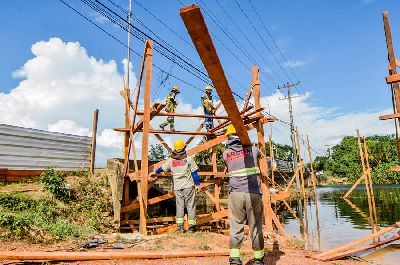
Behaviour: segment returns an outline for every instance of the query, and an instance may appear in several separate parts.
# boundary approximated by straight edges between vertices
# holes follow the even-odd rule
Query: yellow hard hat
[[[179,139],[175,141],[174,145],[174,149],[175,151],[179,151],[183,149],[184,147],[185,149],[185,143],[181,140]]]
[[[234,126],[231,124],[227,127],[226,134],[227,135],[236,134],[236,130]]]
[[[180,92],[180,88],[177,86],[173,86],[172,89],[172,91]]]
[[[208,84],[205,88],[205,90],[210,90],[211,91],[214,89],[209,85]]]

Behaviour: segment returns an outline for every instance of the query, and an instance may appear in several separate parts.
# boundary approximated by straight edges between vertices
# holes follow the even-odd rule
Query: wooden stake
[[[316,221],[317,225],[318,243],[319,249],[321,248],[320,235],[320,225],[319,220],[318,201],[316,187],[316,180],[313,165],[313,160],[312,156],[310,143],[308,135],[307,136],[307,141],[308,149],[310,164],[311,173],[313,188],[314,198],[316,210]]]
[[[374,222],[376,226],[377,231],[381,230],[380,229],[378,223],[376,208],[374,194],[372,177],[371,170],[369,163],[369,156],[366,138],[365,137],[363,138],[364,142],[364,151],[365,155],[367,172],[366,171],[369,181],[369,186],[371,194],[371,199],[373,212]],[[379,237],[378,240],[380,240]]]
[[[300,162],[299,166],[299,170],[301,178],[301,183],[303,199],[304,203],[305,223],[305,230],[307,238],[308,248],[309,250],[311,247],[311,245],[309,233],[308,227],[309,228],[308,214],[307,201],[307,197],[305,191],[305,185],[303,169],[303,161],[301,157],[301,149],[299,140],[299,136],[297,126],[296,128],[296,137],[297,147],[298,161]]]
[[[270,134],[269,136],[269,146],[270,154],[271,168],[271,172],[272,184],[275,189],[276,186],[274,174],[274,160],[273,147],[272,138]]]
[[[367,193],[369,210],[369,217],[372,230],[372,234],[374,234],[375,230],[375,226],[373,214],[372,210],[372,206],[370,193],[368,181],[368,177],[366,172],[365,163],[362,145],[361,143],[359,130],[357,128],[357,136],[359,148],[360,157],[362,166],[362,168],[365,178],[365,185]]]
[[[94,175],[95,161],[96,144],[97,126],[98,122],[98,118],[99,110],[97,109],[94,111],[93,122],[92,138],[91,151],[90,170],[90,172],[92,176]]]

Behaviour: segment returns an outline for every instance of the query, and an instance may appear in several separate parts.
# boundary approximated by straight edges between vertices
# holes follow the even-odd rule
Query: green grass
[[[43,174],[40,181],[45,192],[22,193],[18,192],[4,193],[0,193],[0,237],[14,239],[26,239],[32,242],[51,242],[55,240],[62,240],[85,237],[98,233],[108,232],[113,229],[112,224],[110,197],[108,183],[106,178],[100,176],[95,178],[86,173],[79,172],[75,176],[64,174],[49,170]],[[64,191],[66,182],[72,187]],[[19,187],[22,185],[12,184],[12,187]]]

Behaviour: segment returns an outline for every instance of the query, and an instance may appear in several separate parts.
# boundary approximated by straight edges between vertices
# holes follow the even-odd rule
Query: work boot
[[[190,225],[187,231],[189,233],[193,233],[197,231],[196,226],[197,225]]]
[[[177,225],[177,229],[176,229],[175,233],[184,233],[185,232],[183,224],[181,225]]]
[[[230,265],[242,265],[242,260],[239,258],[229,258]]]
[[[164,131],[165,130],[163,125],[159,125],[159,128]]]
[[[253,263],[251,264],[256,265],[264,265],[264,257],[260,259],[253,259]]]

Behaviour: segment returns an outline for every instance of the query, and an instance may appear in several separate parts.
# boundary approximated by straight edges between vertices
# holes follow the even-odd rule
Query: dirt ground
[[[108,242],[90,250],[85,250],[80,247],[84,242],[74,241],[46,245],[40,244],[29,244],[28,242],[14,241],[6,241],[0,242],[0,250],[25,251],[47,251],[51,252],[60,251],[78,251],[103,252],[107,251],[118,252],[141,252],[146,251],[150,253],[164,253],[170,251],[201,251],[228,250],[229,242],[228,236],[212,233],[201,232],[192,234],[173,234],[158,236],[151,236],[144,239],[136,235],[115,235],[111,236],[105,235],[99,238]],[[275,242],[267,242],[265,247],[267,251],[265,264],[272,265],[316,265],[321,264],[344,265],[363,264],[357,261],[347,260],[329,262],[323,262],[310,259],[306,257],[309,253],[303,249],[302,243],[291,238],[287,239],[278,238]],[[80,264],[84,265],[95,264],[116,264],[147,265],[173,264],[182,265],[200,264],[205,265],[217,265],[228,264],[228,256],[221,257],[186,258],[176,259],[138,260],[104,261],[61,262],[57,264]],[[242,248],[244,264],[248,265],[252,264],[251,259],[251,242],[247,237]],[[0,261],[1,264],[26,264],[28,263],[5,261]],[[111,245],[117,243],[125,249],[113,249]],[[29,264],[43,264],[40,262]]]

